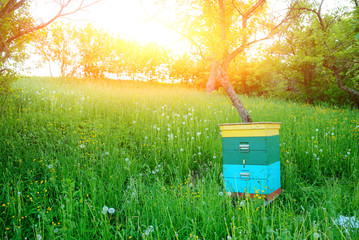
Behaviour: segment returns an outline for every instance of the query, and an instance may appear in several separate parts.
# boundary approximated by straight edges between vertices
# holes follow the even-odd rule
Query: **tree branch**
[[[7,16],[9,13],[13,13],[16,10],[23,6],[26,0],[21,0],[18,2],[15,0],[9,0],[7,4],[5,6],[0,12],[0,19]]]
[[[359,98],[359,92],[355,90],[350,88],[343,85],[341,76],[340,75],[340,71],[337,67],[333,66],[331,67],[327,67],[333,71],[337,82],[338,87],[343,90],[358,98]]]
[[[292,16],[292,14],[295,9],[294,10],[294,5],[296,5],[297,1],[294,3],[293,3],[285,17],[281,20],[282,21],[272,28],[266,37],[259,39],[257,39],[251,42],[244,42],[230,54],[229,55],[223,62],[223,66],[226,70],[227,69],[230,63],[236,56],[244,51],[247,47],[251,45],[268,39],[271,38],[278,28],[283,25],[283,24],[289,20],[297,17],[297,15]]]
[[[70,12],[64,13],[63,12],[65,8],[69,6],[69,5],[72,0],[67,0],[66,2],[60,1],[58,1],[60,8],[57,14],[51,19],[45,23],[39,24],[39,25],[28,28],[27,29],[22,31],[6,40],[6,43],[9,43],[22,36],[36,31],[43,28],[47,26],[53,22],[57,19],[61,17],[67,16],[75,13],[81,10],[97,3],[102,0],[98,0],[93,2],[89,4],[84,6],[83,4],[85,0],[82,0],[78,7],[74,10]],[[14,0],[10,0],[12,1]],[[21,0],[23,1],[25,0]]]

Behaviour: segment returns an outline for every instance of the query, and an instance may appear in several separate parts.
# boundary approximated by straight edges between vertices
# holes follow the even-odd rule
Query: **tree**
[[[228,71],[231,64],[237,56],[241,55],[251,46],[261,41],[272,38],[290,19],[297,17],[298,13],[293,11],[296,1],[291,3],[285,16],[279,20],[268,13],[268,7],[265,0],[239,1],[234,0],[230,1],[216,0],[206,0],[199,2],[195,1],[191,3],[196,5],[191,12],[195,12],[194,17],[185,17],[189,20],[184,25],[189,26],[188,31],[184,34],[197,49],[199,54],[206,60],[211,62],[211,68],[207,84],[207,89],[209,93],[213,90],[216,79],[219,80],[222,86],[236,108],[243,122],[253,122],[250,116],[234,90],[229,80]]]
[[[79,55],[78,66],[81,70],[82,74],[86,77],[94,79],[99,79],[104,77],[106,73],[111,73],[112,71],[110,67],[115,58],[115,38],[109,34],[103,31],[94,28],[92,24],[88,24],[85,28],[79,30],[77,34],[75,35],[76,39],[76,45]]]
[[[60,67],[60,72],[62,77],[68,76],[72,76],[75,74],[78,57],[75,57],[79,54],[75,44],[75,40],[77,32],[77,29],[69,23],[66,24],[61,22],[51,24],[50,27],[39,30],[36,35],[37,39],[34,43],[36,51],[42,58],[44,62],[48,62],[51,76],[52,76],[51,61],[57,63]]]
[[[59,18],[73,14],[99,1],[92,0],[92,2],[88,0],[53,0],[58,6],[58,11],[52,18],[45,22],[41,21],[36,21],[30,14],[29,8],[31,4],[32,0],[0,0],[0,82],[0,88],[1,100],[2,98],[0,117],[6,100],[8,95],[11,91],[11,83],[16,80],[16,73],[19,67],[24,60],[26,55],[25,49],[26,44],[34,40],[32,33],[44,28]]]
[[[282,67],[277,72],[282,75],[295,90],[309,102],[318,101],[323,101],[335,103],[341,102],[344,103],[351,99],[357,102],[359,97],[358,88],[359,83],[358,79],[359,65],[359,47],[355,40],[355,31],[353,31],[353,21],[356,17],[352,10],[339,7],[331,12],[324,12],[322,8],[324,0],[319,1],[305,2],[298,4],[297,10],[302,12],[301,18],[293,24],[289,30],[284,33],[282,38],[271,49]],[[342,91],[337,91],[339,87]]]

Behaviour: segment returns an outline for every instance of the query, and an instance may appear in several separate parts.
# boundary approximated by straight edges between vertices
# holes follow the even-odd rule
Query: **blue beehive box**
[[[268,202],[272,200],[281,193],[280,172],[279,128],[281,123],[273,123],[263,122],[261,123],[222,124],[220,126],[222,137],[223,169],[223,174],[226,191],[231,192],[233,196],[239,196],[244,197],[248,195],[252,197],[264,198]]]

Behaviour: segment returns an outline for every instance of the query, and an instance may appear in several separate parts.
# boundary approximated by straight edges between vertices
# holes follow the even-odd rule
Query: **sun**
[[[168,27],[158,19],[166,19],[166,24],[173,22],[176,18],[175,11],[175,0],[171,5],[171,1],[167,1],[166,5],[160,4],[155,4],[155,1],[149,0],[134,0],[130,1],[118,0],[103,0],[96,6],[94,6],[80,14],[84,22],[90,22],[96,27],[112,33],[118,34],[120,38],[123,38],[129,40],[134,40],[140,43],[147,43],[152,42],[156,43],[160,46],[168,48],[175,52],[183,52],[187,46],[182,36],[178,33]]]

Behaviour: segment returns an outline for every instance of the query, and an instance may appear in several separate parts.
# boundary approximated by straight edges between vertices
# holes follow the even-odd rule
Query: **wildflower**
[[[316,132],[320,131],[318,130],[320,129],[316,129]]]
[[[109,155],[109,152],[105,152],[105,155]]]
[[[199,152],[198,155],[201,155],[201,152]]]
[[[137,123],[135,122],[137,121],[133,121],[133,124]]]
[[[182,153],[184,151],[182,147],[180,150]]]
[[[216,156],[214,154],[213,159],[216,159]]]
[[[109,208],[108,207],[104,205],[103,207],[102,214],[106,214],[108,212]]]
[[[52,169],[53,167],[52,163],[51,165],[50,163],[48,166],[49,169]]]
[[[129,158],[125,158],[125,161],[128,162],[129,160]]]
[[[86,145],[82,144],[81,143],[80,148],[85,148],[85,146]]]
[[[156,171],[152,171],[152,174],[156,174]]]
[[[148,138],[146,135],[145,137],[146,141]]]
[[[232,237],[231,236],[227,236],[227,240],[232,240]]]
[[[112,214],[115,212],[115,209],[113,208],[109,208],[108,211],[111,215]]]
[[[42,238],[43,237],[39,234],[37,234],[36,238],[37,240],[41,240]]]
[[[219,196],[223,196],[223,192],[219,192]]]
[[[201,132],[198,132],[196,133],[198,137],[199,136],[201,135]]]
[[[54,233],[58,233],[59,229],[57,228],[55,228],[54,231]]]
[[[319,233],[315,232],[313,235],[314,240],[315,239],[319,239],[320,236]]]
[[[21,194],[21,192],[18,192],[19,197]]]
[[[232,193],[231,192],[227,192],[227,196],[231,196]]]
[[[245,200],[244,200],[240,202],[240,206],[243,207],[245,206]]]

